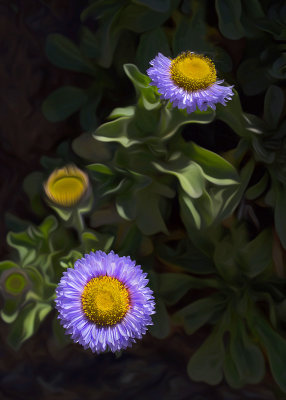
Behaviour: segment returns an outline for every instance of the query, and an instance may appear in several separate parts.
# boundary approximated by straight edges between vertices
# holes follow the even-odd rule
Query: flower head
[[[61,323],[73,340],[97,353],[107,350],[116,351],[127,348],[147,331],[147,326],[152,324],[151,316],[154,312],[155,303],[152,290],[145,286],[148,282],[147,274],[128,257],[120,257],[112,252],[108,254],[100,251],[86,255],[75,262],[74,268],[68,268],[61,280],[56,291],[57,297],[55,301]]]
[[[88,188],[88,178],[86,174],[81,170],[75,166],[69,164],[68,166],[55,170],[49,177],[47,181],[44,186],[45,192],[50,201],[60,206],[67,207],[73,206],[78,203],[83,197],[85,195]]]
[[[147,70],[147,73],[152,80],[151,85],[156,86],[163,99],[170,100],[173,106],[182,109],[186,109],[188,113],[194,112],[198,106],[199,111],[206,111],[208,107],[215,109],[215,104],[219,103],[223,104],[233,96],[232,87],[221,86],[224,80],[217,80],[217,76],[215,67],[212,61],[208,58],[204,56],[187,51],[172,60],[159,53],[150,63],[153,66]]]

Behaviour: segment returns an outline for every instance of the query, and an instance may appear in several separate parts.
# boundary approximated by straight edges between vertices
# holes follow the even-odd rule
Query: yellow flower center
[[[82,301],[82,307],[85,314],[89,320],[99,325],[113,325],[119,322],[124,317],[130,306],[130,300],[128,291],[122,282],[115,278],[107,276],[99,276],[101,277],[94,278],[89,281],[84,288],[81,299]]]
[[[45,186],[45,191],[50,200],[59,205],[68,207],[78,203],[84,194],[87,188],[88,184],[88,180],[87,176],[84,172],[77,168],[72,166],[67,166],[67,167],[55,170],[50,176]]]
[[[216,72],[215,67],[212,61],[207,57],[201,55],[195,54],[188,52],[184,52],[173,60],[172,60],[170,68],[171,77],[173,81],[177,86],[181,87],[187,91],[193,92],[198,90],[205,89],[211,85],[216,82]]]

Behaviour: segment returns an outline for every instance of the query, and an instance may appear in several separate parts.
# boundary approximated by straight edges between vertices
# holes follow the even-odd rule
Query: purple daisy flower
[[[74,341],[80,343],[85,349],[89,348],[94,352],[99,353],[110,350],[114,352],[131,346],[135,339],[141,339],[147,330],[147,326],[152,324],[151,316],[154,312],[155,304],[152,290],[146,286],[148,282],[147,274],[128,257],[120,257],[112,251],[108,254],[98,251],[86,255],[75,262],[74,268],[68,268],[61,280],[56,290],[56,307],[59,312],[59,318],[63,326]]]
[[[212,61],[207,57],[187,51],[181,54],[173,60],[159,53],[150,63],[153,66],[147,70],[147,74],[152,80],[151,85],[156,86],[163,99],[170,100],[173,106],[182,109],[186,109],[188,113],[194,112],[198,106],[199,111],[206,111],[208,107],[216,109],[215,103],[220,103],[225,106],[227,101],[233,96],[232,86],[221,86],[224,80],[217,80],[217,76],[215,67]]]

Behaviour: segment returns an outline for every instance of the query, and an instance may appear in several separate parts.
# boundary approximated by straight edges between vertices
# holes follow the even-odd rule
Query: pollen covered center
[[[205,89],[211,85],[216,82],[216,72],[215,67],[212,61],[208,58],[204,56],[187,52],[180,55],[173,60],[172,59],[170,70],[171,78],[176,85],[190,92]]]
[[[58,199],[62,199],[68,194],[69,198],[71,202],[76,202],[81,196],[84,190],[85,190],[84,183],[80,178],[71,176],[69,177],[64,177],[57,180],[52,184],[51,189],[52,194],[53,193],[54,197]]]
[[[82,307],[85,314],[89,320],[99,325],[113,325],[119,322],[124,317],[130,306],[129,293],[124,284],[114,277],[104,276],[99,276],[101,277],[94,278],[89,281],[84,288],[81,299],[82,301]]]
[[[48,180],[45,185],[45,189],[46,193],[50,200],[56,203],[56,204],[69,207],[79,202],[80,199],[82,198],[86,191],[88,186],[88,180],[87,176],[84,172],[77,168],[72,166],[68,166],[63,168],[55,170],[50,176]]]

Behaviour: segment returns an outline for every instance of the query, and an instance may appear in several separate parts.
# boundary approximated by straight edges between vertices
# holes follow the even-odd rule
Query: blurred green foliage
[[[180,1],[146,0],[91,0],[80,16],[82,22],[76,43],[60,34],[48,35],[46,46],[47,58],[57,67],[88,75],[87,87],[64,86],[51,93],[43,103],[43,112],[47,119],[54,122],[62,121],[78,111],[83,133],[74,140],[71,150],[65,142],[59,147],[55,159],[42,158],[42,171],[36,171],[26,178],[24,185],[32,210],[43,222],[38,226],[7,216],[8,225],[14,227],[8,236],[12,259],[0,263],[2,295],[4,299],[1,318],[12,326],[7,342],[16,349],[35,333],[40,324],[53,307],[54,291],[65,268],[69,267],[86,252],[99,249],[133,257],[148,273],[156,298],[156,312],[150,332],[157,339],[167,338],[176,327],[191,335],[201,329],[206,339],[190,358],[187,368],[190,379],[214,385],[225,379],[231,387],[236,388],[262,381],[268,364],[276,384],[286,393],[285,365],[286,353],[285,323],[286,177],[286,122],[285,117],[286,41],[286,7],[283,1],[253,0]],[[216,111],[186,113],[163,102],[145,74],[149,62],[159,51],[169,57],[185,50],[201,52],[213,58],[220,75],[236,86],[235,95],[226,107],[218,106]],[[45,202],[42,187],[47,176],[56,168],[73,161],[88,173],[92,194],[88,203],[82,207],[64,211],[53,205],[53,211]],[[234,138],[234,144],[225,150],[223,132]],[[54,333],[63,344],[63,333],[55,319]],[[193,138],[197,132],[205,137],[197,142]],[[214,126],[218,126],[213,144],[211,134]],[[249,99],[258,106],[249,112]]]

